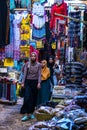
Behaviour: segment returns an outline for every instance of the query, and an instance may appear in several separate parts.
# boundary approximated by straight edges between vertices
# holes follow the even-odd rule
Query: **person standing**
[[[50,93],[50,70],[47,66],[47,61],[46,60],[42,60],[41,63],[42,68],[41,71],[41,88],[39,89],[38,96],[37,105],[39,105],[43,103],[45,103],[49,101]]]
[[[55,62],[54,57],[55,56],[50,56],[48,62],[48,67],[50,70],[50,86],[51,84],[50,92],[50,96],[49,100],[51,97],[54,85],[53,76],[54,69],[53,68]]]
[[[58,85],[58,82],[60,78],[60,72],[59,67],[57,63],[55,63],[53,67],[54,73],[53,71],[53,76],[54,86]]]
[[[37,100],[38,93],[38,89],[40,89],[41,85],[40,87],[41,79],[41,65],[38,61],[37,63],[37,54],[34,52],[32,52],[30,56],[30,61],[26,63],[25,67],[24,68],[24,78],[23,78],[21,86],[24,87],[25,87],[25,92],[23,105],[20,111],[21,114],[25,114],[25,116],[20,120],[25,121],[29,119],[33,119],[34,117],[33,112],[34,112]]]

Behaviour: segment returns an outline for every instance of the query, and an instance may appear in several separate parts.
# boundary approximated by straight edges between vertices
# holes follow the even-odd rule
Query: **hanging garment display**
[[[13,29],[14,41],[14,60],[19,60],[20,56],[20,23],[22,19],[22,18],[21,14],[20,14],[16,12],[14,15],[13,25]]]
[[[70,63],[66,63],[65,67],[66,81],[66,87],[71,87],[73,90],[73,88],[77,89],[78,88],[82,88],[82,80],[83,76],[86,71],[86,69],[84,65],[82,63],[78,62],[68,62]]]
[[[29,8],[31,5],[31,0],[21,0],[21,7],[24,8],[24,7],[27,8],[25,7]]]
[[[30,46],[28,45],[29,46],[26,45],[24,46],[20,46],[20,59],[24,59],[29,58],[30,54]]]
[[[10,10],[12,10],[16,8],[31,8],[31,0],[10,0]]]
[[[5,47],[5,57],[8,58],[13,58],[13,46],[14,42],[13,37],[13,24],[14,14],[11,14],[10,12],[10,44],[6,46]]]
[[[2,85],[0,86],[1,88],[0,88],[1,92],[0,92],[0,99],[4,101],[6,100],[7,101],[8,100],[8,101],[16,102],[17,101],[17,97],[16,97],[16,84],[15,83],[13,83],[13,81],[10,80],[2,77],[0,80],[0,85]],[[1,86],[2,86],[2,87]]]
[[[61,2],[63,3],[59,5],[56,3],[52,6],[51,10],[51,14],[50,25],[50,29],[54,30],[53,29],[55,28],[57,18],[59,20],[64,20],[64,17],[60,16],[57,16],[56,13],[58,14],[67,15],[67,4],[65,2]]]
[[[80,44],[80,34],[81,26],[80,22],[70,21],[69,26],[68,32],[70,39],[70,46],[72,47],[76,47],[77,46],[78,47],[79,42]],[[80,20],[81,18],[81,11],[71,11],[69,14],[70,17],[76,18]]]
[[[10,0],[10,10],[12,10],[16,8],[15,4],[15,0]]]
[[[9,8],[7,4],[7,0],[0,0],[0,45],[1,47],[7,45],[9,42]]]
[[[22,19],[20,25],[20,35],[21,45],[25,45],[27,41],[28,42],[30,38],[30,23],[31,17],[30,19],[30,14],[27,13],[29,12],[23,12]]]
[[[33,16],[33,20],[32,25],[33,23],[32,34],[32,38],[37,40],[42,39],[44,38],[46,34],[45,27],[45,17],[44,6],[42,6],[40,2],[36,2],[33,4],[33,8],[32,12]]]

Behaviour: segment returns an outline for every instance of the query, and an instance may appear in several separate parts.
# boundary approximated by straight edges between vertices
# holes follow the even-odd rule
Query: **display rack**
[[[8,77],[8,69],[5,67],[0,67],[0,103],[3,104],[13,105],[16,104],[17,100],[16,93],[16,84],[13,80],[8,78],[7,75]]]

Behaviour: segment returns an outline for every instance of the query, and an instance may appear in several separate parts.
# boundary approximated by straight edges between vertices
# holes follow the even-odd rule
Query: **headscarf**
[[[47,80],[50,76],[50,71],[48,67],[47,66],[47,62],[48,61],[44,60],[43,61],[45,65],[41,70],[41,80]]]

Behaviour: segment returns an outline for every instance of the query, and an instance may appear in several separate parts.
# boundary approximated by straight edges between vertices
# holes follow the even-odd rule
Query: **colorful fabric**
[[[51,9],[51,14],[50,27],[52,29],[54,29],[56,24],[56,19],[64,20],[64,17],[55,15],[55,13],[65,15],[67,15],[67,4],[63,2],[62,4],[58,6],[57,4],[54,4]]]
[[[26,7],[24,8],[29,7],[30,7],[31,1],[32,0],[21,0],[21,7],[23,8]]]
[[[10,2],[10,10],[16,9],[15,8],[15,1],[14,0],[10,0],[9,4]]]
[[[20,14],[16,13],[18,14],[14,14],[13,26],[13,30],[14,34],[13,33],[14,37],[14,60],[19,60],[20,56],[20,23],[22,18]]]
[[[32,38],[36,40],[44,39],[46,35],[45,24],[42,28],[38,29],[33,26],[32,33]]]
[[[47,66],[47,61],[46,60],[42,60],[42,64],[44,64],[44,67],[42,67],[41,72],[41,80],[47,80],[50,76],[50,71],[48,67]]]
[[[31,17],[30,19],[30,15],[29,13],[25,19],[23,16],[20,27],[21,32],[20,36],[21,42],[22,40],[25,41],[23,40],[28,41],[30,38],[30,23]]]

